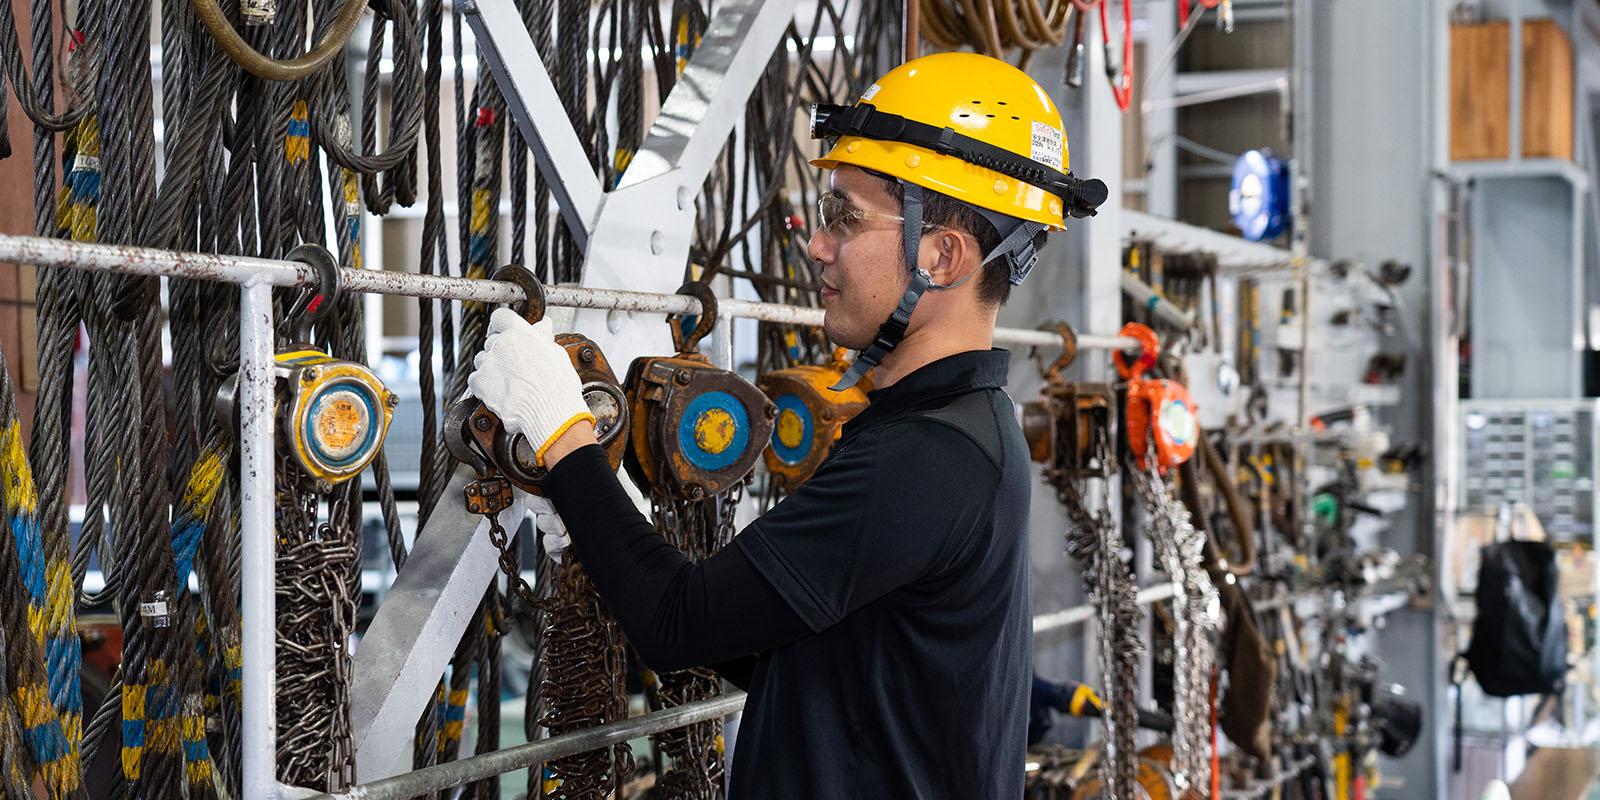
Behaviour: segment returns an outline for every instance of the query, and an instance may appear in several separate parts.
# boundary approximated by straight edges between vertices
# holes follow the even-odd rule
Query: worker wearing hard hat
[[[1028,450],[1003,390],[1010,354],[991,348],[998,308],[1032,267],[1046,231],[1061,229],[1065,216],[1088,216],[1105,197],[1104,184],[1072,178],[1060,115],[1044,90],[1022,72],[986,56],[950,52],[908,62],[869,86],[855,106],[817,106],[811,135],[836,141],[816,165],[833,171],[807,253],[820,264],[827,336],[859,354],[839,389],[875,367],[870,405],[845,426],[841,439],[811,479],[703,563],[692,563],[655,531],[628,499],[594,436],[577,377],[546,323],[530,326],[510,311],[497,311],[470,389],[515,432],[536,443],[549,472],[544,484],[594,584],[647,664],[659,670],[742,661],[749,693],[732,768],[731,793],[734,798],[1013,798],[1021,796],[1031,669],[1031,611],[1027,522],[1030,486]]]

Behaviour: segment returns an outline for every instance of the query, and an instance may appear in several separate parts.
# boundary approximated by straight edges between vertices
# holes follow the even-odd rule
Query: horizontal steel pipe
[[[725,716],[743,708],[746,696],[743,692],[695,702],[579,731],[421,769],[353,787],[339,793],[306,795],[307,800],[398,800],[432,792],[445,790],[561,758],[635,739],[655,733]]]
[[[93,244],[30,236],[0,235],[0,261],[55,267],[68,267],[156,277],[178,277],[236,283],[258,282],[276,286],[306,285],[316,280],[312,266],[292,261],[181,252],[128,246]],[[378,270],[340,269],[341,287],[346,291],[506,304],[524,299],[520,287],[508,282]],[[545,287],[547,305],[553,306],[668,314],[691,314],[700,312],[698,299],[683,295],[552,285]],[[722,298],[718,310],[724,315],[784,324],[822,325],[823,309]],[[995,331],[996,343],[1049,347],[1061,345],[1060,336],[1050,331],[1001,328]],[[1078,335],[1077,346],[1081,349],[1136,349],[1139,343],[1131,337]]]
[[[1035,635],[1087,621],[1095,615],[1095,606],[1091,604],[1083,604],[1052,612],[1036,615],[1033,619],[1033,631]],[[1177,584],[1169,582],[1149,586],[1139,590],[1137,594],[1137,604],[1147,605],[1174,597]]]

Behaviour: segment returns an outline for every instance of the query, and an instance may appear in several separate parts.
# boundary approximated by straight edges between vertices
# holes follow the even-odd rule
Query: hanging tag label
[[[1045,164],[1056,170],[1062,169],[1063,141],[1062,131],[1046,123],[1035,120],[1032,124],[1031,151],[1032,160]]]
[[[274,23],[277,15],[277,0],[240,0],[239,6],[242,19],[247,25],[268,25]]]

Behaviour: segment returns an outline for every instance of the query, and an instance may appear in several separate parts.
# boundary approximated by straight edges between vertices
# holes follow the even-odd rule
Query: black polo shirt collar
[[[1004,387],[1007,382],[1010,359],[1010,351],[996,348],[985,351],[967,351],[948,356],[918,368],[889,387],[868,392],[870,405],[843,427],[844,435],[880,422],[894,419],[939,400],[973,391]]]

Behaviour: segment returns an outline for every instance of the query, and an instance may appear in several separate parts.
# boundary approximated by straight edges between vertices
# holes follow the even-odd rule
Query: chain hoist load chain
[[[841,391],[831,389],[849,367],[840,349],[828,364],[795,366],[768,372],[758,378],[757,384],[777,408],[771,439],[764,453],[765,464],[775,483],[785,491],[792,491],[808,480],[825,459],[842,432],[845,423],[867,407],[870,376]]]
[[[1200,434],[1194,404],[1186,389],[1176,381],[1143,379],[1143,372],[1156,364],[1161,346],[1154,332],[1146,326],[1130,322],[1118,334],[1137,338],[1141,344],[1140,356],[1131,365],[1121,351],[1113,353],[1118,371],[1127,382],[1127,436],[1134,466],[1126,472],[1147,511],[1146,530],[1160,565],[1179,586],[1173,597],[1174,643],[1173,691],[1176,726],[1173,737],[1174,782],[1182,792],[1209,785],[1211,741],[1210,694],[1220,607],[1217,591],[1204,567],[1205,534],[1193,527],[1187,509],[1175,499],[1163,475],[1192,456]]]
[[[716,324],[716,298],[705,284],[690,282],[678,291],[699,298],[702,308],[690,331],[684,331],[685,320],[669,320],[677,355],[665,357],[640,357],[631,364],[625,386],[634,421],[625,461],[630,476],[638,485],[657,487],[671,495],[696,500],[719,494],[743,483],[770,440],[778,408],[759,389],[735,373],[715,367],[694,349]]]
[[[1144,769],[1135,752],[1138,691],[1138,665],[1144,646],[1141,636],[1143,614],[1137,603],[1137,584],[1123,557],[1124,544],[1113,513],[1108,478],[1118,470],[1114,443],[1117,437],[1116,394],[1109,384],[1067,382],[1061,373],[1076,357],[1076,336],[1064,322],[1043,326],[1062,335],[1063,353],[1048,367],[1040,362],[1040,374],[1044,381],[1040,401],[1024,405],[1019,412],[1033,459],[1044,463],[1044,479],[1056,490],[1073,526],[1067,537],[1067,552],[1083,565],[1085,583],[1096,611],[1098,667],[1104,689],[1103,742],[1096,764],[1098,787],[1109,787],[1110,798],[1134,798]],[[1084,495],[1091,479],[1097,479],[1099,491],[1093,510]]]
[[[1204,787],[1210,783],[1211,728],[1209,695],[1215,659],[1217,629],[1220,617],[1220,600],[1203,563],[1204,535],[1192,525],[1187,509],[1175,499],[1152,459],[1147,459],[1142,468],[1129,470],[1130,479],[1148,511],[1147,532],[1161,566],[1180,586],[1173,599],[1174,641],[1173,682],[1175,727],[1173,741],[1175,778],[1181,789]],[[1150,451],[1157,447],[1150,433]]]

